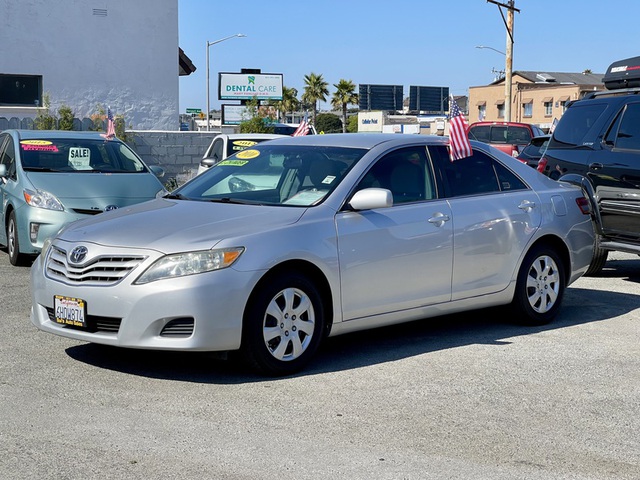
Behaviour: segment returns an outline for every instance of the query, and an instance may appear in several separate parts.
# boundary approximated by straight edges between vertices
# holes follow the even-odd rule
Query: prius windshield
[[[122,173],[147,172],[147,168],[131,149],[125,143],[116,140],[40,138],[36,139],[24,139],[20,141],[20,156],[23,170],[30,171],[93,173],[91,172]]]
[[[274,205],[309,206],[318,204],[331,193],[344,177],[347,171],[367,152],[363,149],[331,147],[276,145],[266,143],[246,149],[218,163],[174,192],[171,196],[182,199],[236,203],[252,203]]]

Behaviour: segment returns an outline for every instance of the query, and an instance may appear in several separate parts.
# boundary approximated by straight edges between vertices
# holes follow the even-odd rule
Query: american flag
[[[450,102],[451,106],[450,110],[449,129],[450,155],[451,161],[458,160],[472,155],[472,149],[468,137],[468,125],[452,95]]]
[[[106,137],[109,138],[113,138],[116,136],[114,120],[114,117],[110,108],[111,107],[108,107],[107,112],[107,126]]]
[[[292,135],[293,136],[304,136],[308,134],[310,129],[310,126],[308,120],[308,116],[306,113],[304,118]]]

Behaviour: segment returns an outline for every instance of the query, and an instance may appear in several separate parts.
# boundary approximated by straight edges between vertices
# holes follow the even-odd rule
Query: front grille
[[[77,284],[107,286],[116,284],[124,278],[147,257],[139,255],[102,255],[91,259],[85,264],[78,266],[73,266],[68,263],[66,252],[58,247],[52,246],[46,260],[46,274],[49,278],[69,284]]]
[[[92,315],[87,315],[85,319],[86,328],[77,327],[70,325],[62,325],[66,328],[77,329],[93,333],[100,332],[118,334],[122,319],[115,317],[108,317]],[[46,307],[49,319],[53,322],[55,322],[55,316],[54,309]]]
[[[187,337],[193,335],[194,325],[194,319],[190,317],[185,317],[171,320],[164,326],[159,336],[183,337]]]
[[[84,215],[96,215],[104,212],[100,209],[73,209],[72,208],[73,212]]]

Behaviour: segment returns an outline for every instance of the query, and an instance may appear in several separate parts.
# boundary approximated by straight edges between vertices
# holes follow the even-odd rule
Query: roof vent
[[[105,9],[94,8],[93,11],[93,15],[96,16],[101,16],[106,17],[107,15],[107,11],[106,7]]]
[[[537,75],[536,73],[536,78],[544,82],[555,82],[556,80],[554,77],[548,74],[544,73],[538,73]]]

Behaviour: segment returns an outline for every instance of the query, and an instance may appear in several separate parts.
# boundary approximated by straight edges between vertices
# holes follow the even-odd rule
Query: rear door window
[[[554,131],[553,136],[553,143],[557,142],[569,146],[576,146],[583,145],[588,133],[605,111],[607,107],[606,104],[600,103],[597,104],[589,103],[585,105],[576,104],[572,106],[564,113]]]

